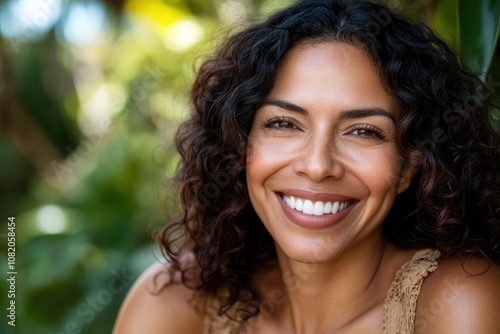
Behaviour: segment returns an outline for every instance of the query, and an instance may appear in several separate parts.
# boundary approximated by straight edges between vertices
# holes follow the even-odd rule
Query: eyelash
[[[365,124],[360,124],[362,125],[357,125],[350,129],[348,133],[353,133],[354,131],[358,131],[363,130],[373,132],[372,136],[363,135],[359,134],[356,136],[358,136],[369,139],[379,139],[383,140],[387,138],[386,134],[376,127],[371,125]]]
[[[293,129],[297,128],[294,121],[286,117],[281,116],[277,116],[272,118],[261,123],[262,128],[274,129],[280,131],[289,131]],[[348,133],[351,134],[355,131],[369,131],[373,133],[373,135],[365,135],[361,134],[355,135],[367,139],[378,139],[383,140],[387,138],[386,134],[376,127],[368,124],[360,124],[362,125],[357,125],[349,129]],[[279,124],[283,122],[292,127],[280,127]]]
[[[294,121],[291,119],[281,116],[277,116],[270,119],[263,122],[262,121],[261,127],[266,128],[270,128],[275,129],[281,131],[288,131],[294,128],[297,128]],[[283,122],[288,123],[291,127],[292,128],[284,127],[279,127],[278,124]]]

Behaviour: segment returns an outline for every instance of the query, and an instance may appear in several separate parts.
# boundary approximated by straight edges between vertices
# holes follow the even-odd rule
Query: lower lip
[[[352,205],[345,209],[335,214],[325,214],[320,216],[304,214],[304,213],[293,209],[286,205],[281,195],[276,194],[279,202],[282,207],[285,214],[292,222],[302,227],[310,229],[321,229],[337,225],[350,213],[353,208],[357,203],[353,203]]]

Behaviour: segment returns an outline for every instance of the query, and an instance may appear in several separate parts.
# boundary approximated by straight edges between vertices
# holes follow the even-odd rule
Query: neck
[[[402,258],[398,261],[391,261],[387,258],[394,258],[395,248],[385,242],[381,236],[377,234],[370,238],[366,238],[362,243],[342,252],[342,254],[327,262],[321,263],[300,263],[289,258],[277,247],[278,260],[282,276],[282,286],[287,300],[283,305],[279,316],[288,319],[287,323],[293,323],[292,332],[300,333],[336,332],[346,327],[354,320],[368,313],[378,305],[382,304],[387,291],[396,271],[402,263]]]

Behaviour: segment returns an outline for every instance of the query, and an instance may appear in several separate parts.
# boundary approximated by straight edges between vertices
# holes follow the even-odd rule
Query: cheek
[[[292,155],[293,149],[290,149],[290,145],[284,145],[275,140],[250,135],[249,140],[249,148],[246,163],[246,176],[249,198],[251,203],[261,220],[266,221],[266,208],[270,202],[274,201],[274,194],[267,191],[269,184],[275,180],[278,175],[282,175],[283,170],[288,168],[291,164]]]
[[[248,190],[251,202],[255,205],[255,194],[263,190],[263,184],[268,174],[269,164],[271,161],[272,155],[270,155],[269,150],[265,145],[260,145],[254,138],[250,137],[249,140],[249,147],[246,162],[246,177]]]
[[[385,193],[397,191],[400,177],[400,158],[396,148],[380,146],[379,148],[370,147],[370,148],[354,150],[355,149],[348,149],[344,151],[344,155],[351,171],[367,186],[371,193]]]
[[[274,140],[271,138],[265,139],[251,136],[249,139],[249,152],[247,156],[246,166],[247,174],[247,179],[256,180],[264,180],[278,170],[290,164],[293,157],[293,153],[297,151],[297,147],[292,141]]]

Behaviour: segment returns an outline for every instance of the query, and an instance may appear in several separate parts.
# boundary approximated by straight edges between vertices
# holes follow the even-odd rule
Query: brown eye
[[[374,127],[370,126],[361,126],[363,127],[356,128],[351,131],[351,134],[362,138],[371,139],[384,139],[385,135],[378,129]]]
[[[266,128],[285,131],[286,130],[296,129],[297,127],[293,121],[286,118],[277,117],[272,119],[271,119],[263,123],[263,126]]]
[[[276,127],[281,128],[293,128],[294,126],[290,122],[286,121],[277,121],[275,124]]]
[[[364,136],[371,137],[376,135],[375,131],[368,129],[359,129],[354,131],[353,132],[353,133],[360,136]]]

